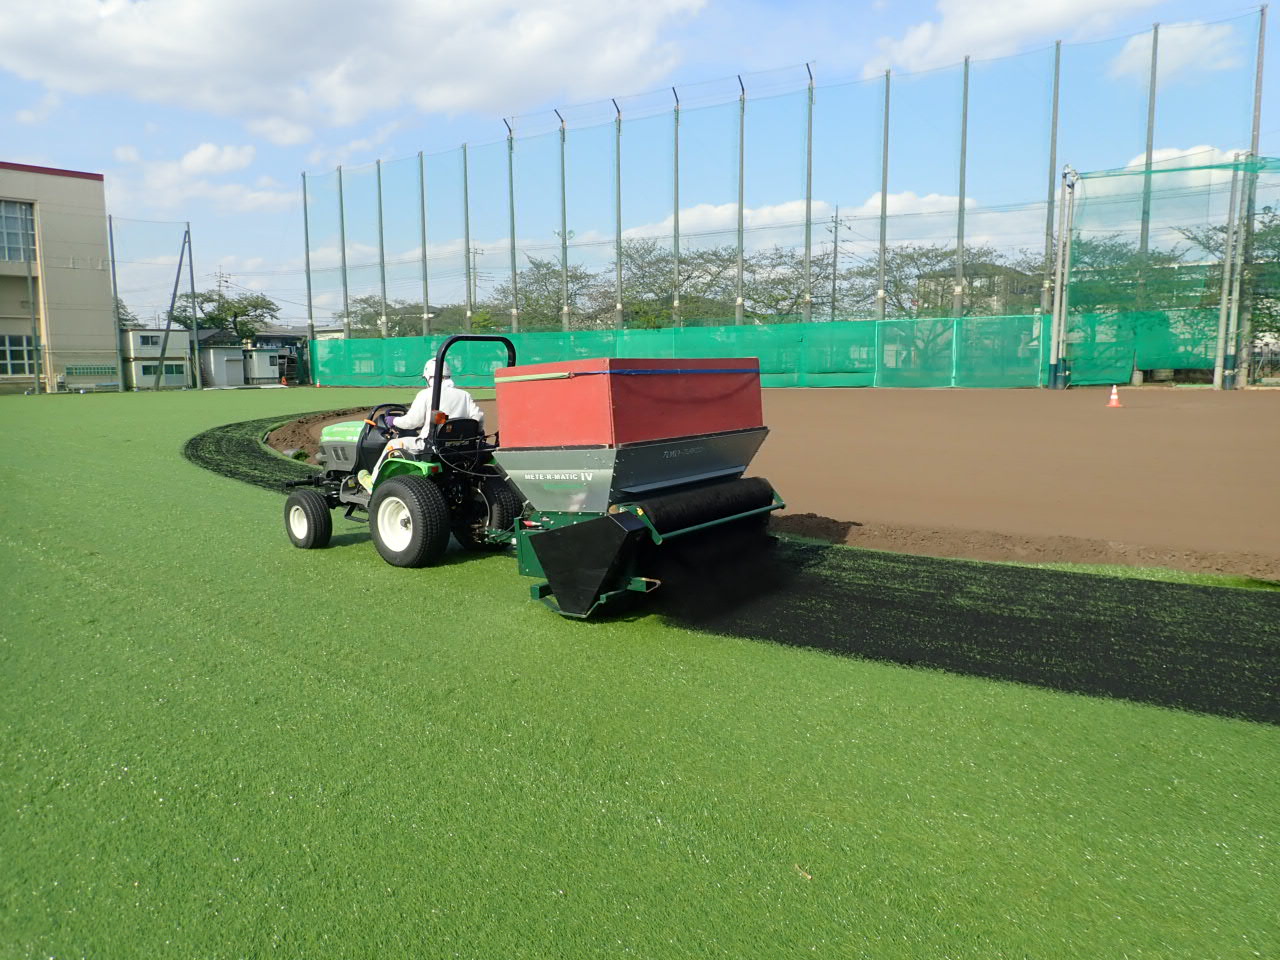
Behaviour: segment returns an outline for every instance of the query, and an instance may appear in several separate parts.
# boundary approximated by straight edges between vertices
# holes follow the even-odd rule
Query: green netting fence
[[[1062,350],[1071,385],[1127,383],[1136,372],[1165,378],[1173,371],[1213,371],[1219,358],[1229,371],[1254,338],[1275,326],[1276,302],[1272,293],[1273,264],[1280,259],[1280,220],[1275,212],[1280,193],[1280,160],[1243,155],[1225,160],[1214,151],[1210,162],[1194,162],[1207,154],[1155,163],[1081,174],[1075,182],[1070,237],[1070,269],[1062,334]]]
[[[747,356],[759,358],[765,387],[1035,387],[1045,384],[1048,317],[1030,315],[939,319],[758,324],[679,328],[520,333],[512,335],[520,364],[594,357],[686,358]],[[445,338],[440,336],[311,341],[312,382],[327,386],[415,385],[421,383],[421,369]],[[506,362],[502,349],[494,343],[462,343],[450,350],[449,362],[460,385],[490,386],[494,369]]]

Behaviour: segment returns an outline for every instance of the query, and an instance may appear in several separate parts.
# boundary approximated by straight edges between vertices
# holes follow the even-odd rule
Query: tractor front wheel
[[[449,512],[446,499],[434,482],[422,476],[399,476],[380,484],[371,498],[368,511],[371,535],[379,554],[390,564],[401,567],[420,567],[432,565],[443,557],[449,538]]]
[[[332,533],[332,517],[329,506],[324,496],[312,490],[295,490],[287,499],[284,511],[285,528],[290,540],[297,547],[303,549],[314,549],[328,546]]]

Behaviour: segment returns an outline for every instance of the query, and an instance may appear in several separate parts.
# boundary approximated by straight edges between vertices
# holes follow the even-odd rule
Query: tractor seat
[[[475,470],[488,454],[485,442],[485,434],[479,420],[459,418],[449,420],[439,426],[435,438],[435,448],[437,456],[448,465],[465,470]]]

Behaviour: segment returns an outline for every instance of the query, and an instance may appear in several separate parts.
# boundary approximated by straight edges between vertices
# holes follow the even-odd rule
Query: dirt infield
[[[1143,388],[1121,390],[1122,409],[1108,409],[1106,390],[765,390],[765,418],[772,431],[751,471],[770,478],[789,504],[774,525],[785,532],[870,548],[934,556],[1033,562],[1113,563],[1280,578],[1280,529],[1274,497],[1280,472],[1280,390],[1221,393],[1195,389]],[[277,450],[302,445],[313,451],[320,424],[340,417],[314,417],[271,435]],[[483,402],[490,428],[497,424],[494,404]]]

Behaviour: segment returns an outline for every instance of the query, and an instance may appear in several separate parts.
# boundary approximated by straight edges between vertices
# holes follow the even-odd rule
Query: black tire
[[[377,550],[387,563],[400,567],[424,567],[438,562],[444,554],[449,542],[449,510],[445,497],[435,483],[423,476],[400,476],[378,486],[370,501],[368,511],[370,532]]]
[[[330,508],[324,496],[312,490],[294,490],[287,499],[284,510],[284,517],[286,533],[294,546],[303,549],[323,548],[329,544],[333,528]]]
[[[512,530],[523,509],[523,502],[505,478],[496,475],[483,478],[476,487],[470,489],[468,496],[453,519],[452,531],[461,548],[471,551],[501,550],[510,544],[506,541],[494,543],[485,539],[486,529]]]

